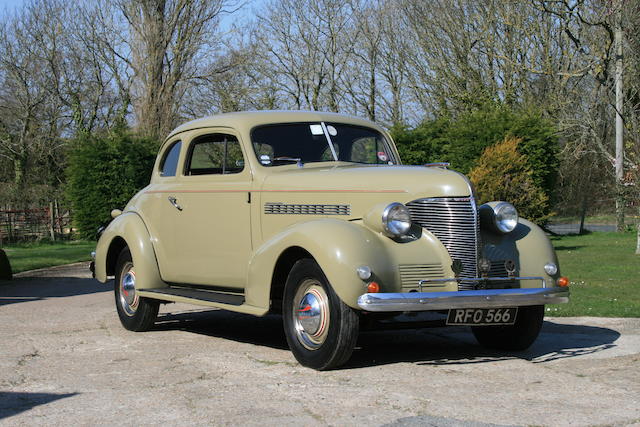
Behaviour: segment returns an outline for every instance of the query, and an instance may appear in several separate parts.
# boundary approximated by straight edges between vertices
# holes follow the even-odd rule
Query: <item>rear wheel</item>
[[[155,300],[139,297],[136,288],[136,277],[135,268],[130,252],[128,248],[124,248],[121,252],[117,260],[114,284],[115,301],[118,315],[123,326],[127,329],[133,331],[144,331],[148,330],[153,326],[159,310],[159,302]]]
[[[537,338],[540,332],[543,323],[544,313],[544,305],[532,306],[519,307],[517,317],[514,325],[504,326],[478,326],[472,327],[472,331],[475,337],[480,344],[485,347],[494,349],[516,351],[524,350],[530,347]]]
[[[302,259],[294,265],[287,279],[284,292],[283,311],[285,334],[290,348],[295,357],[303,365],[318,370],[326,370],[340,366],[349,359],[357,340],[359,328],[359,318],[356,312],[340,300],[333,290],[321,269],[316,262],[310,259]]]

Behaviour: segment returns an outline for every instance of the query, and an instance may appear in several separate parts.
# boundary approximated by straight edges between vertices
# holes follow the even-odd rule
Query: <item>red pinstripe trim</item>
[[[248,192],[257,193],[406,193],[406,190],[357,190],[353,189],[341,190],[317,190],[313,189],[305,190],[299,190],[295,189],[287,190],[250,190],[246,189],[244,190],[151,190],[145,191],[145,194],[153,194],[172,193],[176,194],[181,193],[244,193]]]
[[[173,194],[180,193],[245,193],[250,190],[149,190],[144,192],[147,194],[158,194],[169,193]]]

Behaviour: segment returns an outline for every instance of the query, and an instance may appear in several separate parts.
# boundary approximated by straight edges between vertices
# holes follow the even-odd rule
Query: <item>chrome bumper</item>
[[[364,310],[374,312],[419,311],[438,310],[460,308],[492,308],[567,303],[569,299],[569,292],[568,288],[555,287],[549,288],[496,289],[443,292],[379,293],[369,293],[361,295],[358,299],[358,306]]]

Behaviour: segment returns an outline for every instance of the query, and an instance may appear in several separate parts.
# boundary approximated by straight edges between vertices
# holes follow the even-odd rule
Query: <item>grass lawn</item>
[[[599,214],[597,215],[590,215],[585,217],[585,224],[601,224],[616,225],[616,218],[615,214]],[[550,219],[550,223],[554,224],[573,223],[579,223],[581,218],[578,216],[557,216]],[[637,223],[640,222],[640,217],[635,209],[633,213],[627,213],[625,216],[625,223],[627,227],[634,228]]]
[[[558,316],[636,317],[640,317],[640,255],[635,255],[636,233],[611,233],[600,232],[577,236],[552,237],[552,241],[556,249],[562,274],[570,279],[571,300],[569,304],[547,306],[547,315]]]
[[[640,317],[640,255],[635,255],[636,233],[611,233],[599,232],[578,236],[564,236],[552,238],[559,260],[562,274],[570,278],[571,300],[569,304],[551,305],[547,306],[547,315],[556,316],[636,317]],[[78,241],[57,243],[38,243],[12,246],[3,248],[7,253],[14,273],[39,268],[89,260],[91,251],[95,249],[95,242]]]
[[[90,260],[90,252],[95,250],[96,242],[78,241],[70,242],[44,243],[35,243],[23,244],[1,247],[7,254],[14,274],[23,271],[77,262]]]

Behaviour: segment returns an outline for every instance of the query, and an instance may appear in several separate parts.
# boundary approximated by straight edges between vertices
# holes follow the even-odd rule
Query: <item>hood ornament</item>
[[[428,167],[436,167],[446,169],[448,169],[450,165],[450,163],[446,162],[437,162],[435,163],[428,163],[423,165],[423,166]]]

